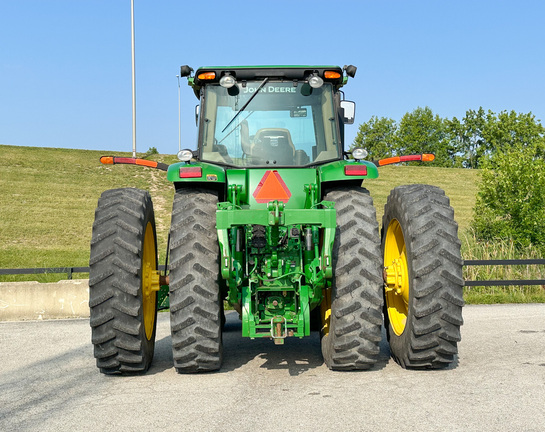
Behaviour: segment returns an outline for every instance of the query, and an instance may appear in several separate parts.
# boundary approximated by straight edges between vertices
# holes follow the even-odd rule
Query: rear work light
[[[345,165],[344,170],[346,176],[366,176],[367,174],[367,166],[365,165]]]
[[[200,167],[181,167],[179,171],[179,177],[182,178],[198,178],[202,177],[202,168]]]

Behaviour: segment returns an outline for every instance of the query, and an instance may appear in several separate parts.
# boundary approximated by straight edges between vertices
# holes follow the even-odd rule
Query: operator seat
[[[254,138],[254,145],[252,150],[253,154],[266,160],[269,164],[276,165],[294,165],[295,148],[293,144],[289,130],[282,128],[262,128],[257,131]]]

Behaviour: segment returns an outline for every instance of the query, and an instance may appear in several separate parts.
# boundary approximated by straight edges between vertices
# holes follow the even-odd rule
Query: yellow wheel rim
[[[401,226],[397,220],[393,219],[390,223],[386,233],[384,249],[384,259],[386,287],[386,304],[389,320],[395,334],[399,336],[404,332],[408,316],[409,294],[410,290],[406,247]]]
[[[155,245],[155,239],[152,224],[148,221],[145,232],[143,249],[142,268],[142,290],[143,316],[145,331],[147,339],[151,340],[154,331],[156,306],[156,294],[160,287],[159,282],[159,274],[157,270],[156,252]]]

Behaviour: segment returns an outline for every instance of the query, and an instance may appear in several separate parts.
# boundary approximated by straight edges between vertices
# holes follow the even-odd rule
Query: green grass
[[[88,266],[89,246],[95,207],[100,194],[105,190],[120,187],[136,187],[149,190],[153,199],[156,215],[160,263],[164,262],[174,188],[162,171],[127,165],[106,166],[99,164],[99,157],[108,153],[97,151],[7,146],[0,146],[0,188],[2,195],[0,202],[0,268],[15,268]],[[466,259],[510,259],[539,257],[538,252],[530,248],[521,253],[508,243],[483,244],[476,241],[469,228],[477,190],[478,170],[446,169],[421,166],[390,166],[380,168],[379,179],[365,181],[364,186],[369,189],[377,208],[377,216],[380,223],[387,194],[397,185],[419,183],[432,184],[443,188],[451,200],[460,229],[462,244],[462,256]],[[484,287],[466,288],[465,296],[467,303],[545,302],[545,288],[539,287]],[[542,266],[495,267],[487,268],[479,267],[465,267],[465,279],[544,279]],[[62,273],[49,275],[1,276],[0,281],[23,280],[38,280],[42,282],[51,282],[66,278]],[[170,163],[176,160],[174,156],[154,155],[149,159]],[[111,152],[119,155],[130,156],[129,153]],[[74,274],[75,278],[89,276]]]

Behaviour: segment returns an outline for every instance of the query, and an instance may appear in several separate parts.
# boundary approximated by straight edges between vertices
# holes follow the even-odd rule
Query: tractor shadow
[[[242,324],[236,312],[229,310],[226,314],[226,321],[223,331],[223,363],[221,369],[214,373],[224,373],[233,371],[243,368],[257,368],[271,370],[286,370],[290,376],[298,376],[314,369],[321,368],[327,369],[322,356],[319,332],[312,331],[310,336],[301,339],[295,338],[287,338],[284,345],[275,345],[269,338],[251,339],[242,337]],[[153,362],[147,374],[151,375],[160,373],[173,368],[172,343],[171,336],[163,329],[163,337],[158,336],[155,346],[155,352]],[[390,352],[384,328],[383,327],[378,361],[369,372],[381,370],[390,362]],[[168,327],[168,314],[161,314],[159,324]],[[356,371],[352,373],[364,373],[367,371]]]
[[[311,332],[310,336],[301,339],[287,338],[283,345],[276,345],[268,338],[256,339],[252,340],[241,336],[242,325],[236,312],[228,312],[226,316],[226,322],[223,333],[224,353],[223,365],[219,373],[232,371],[254,362],[260,366],[257,367],[272,370],[286,370],[290,376],[297,376],[317,368],[328,368],[324,363],[321,351],[320,337],[318,332]],[[380,354],[377,362],[371,371],[382,370],[390,360],[390,352],[384,331],[380,347]]]

